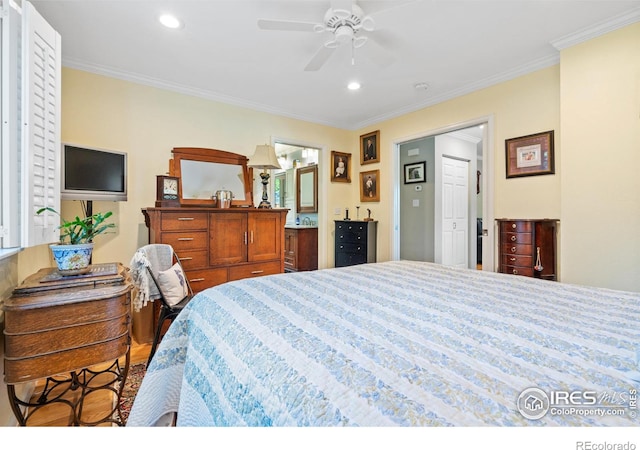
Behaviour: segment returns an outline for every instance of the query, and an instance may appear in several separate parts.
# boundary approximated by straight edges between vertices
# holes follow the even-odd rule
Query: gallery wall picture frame
[[[350,175],[351,169],[351,154],[334,151],[331,151],[331,168],[332,166],[331,180],[333,182],[339,182],[350,183],[351,181]]]
[[[362,165],[367,164],[376,163],[380,161],[380,154],[379,150],[380,140],[380,130],[374,131],[360,136],[360,161]]]
[[[366,171],[360,173],[360,202],[380,202],[380,191],[379,186],[380,170],[374,170],[372,171]]]
[[[426,160],[421,162],[411,163],[404,165],[404,184],[419,183],[426,182]]]
[[[554,157],[554,130],[534,134],[505,140],[506,178],[510,178],[550,174],[555,174]]]

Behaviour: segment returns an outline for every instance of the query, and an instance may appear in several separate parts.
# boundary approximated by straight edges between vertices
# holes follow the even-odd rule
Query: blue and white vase
[[[77,275],[89,272],[89,267],[94,243],[87,243],[85,244],[51,244],[50,247],[53,257],[55,260],[60,274],[65,275]]]

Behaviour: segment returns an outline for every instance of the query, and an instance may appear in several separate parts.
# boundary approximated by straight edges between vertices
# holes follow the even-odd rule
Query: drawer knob
[[[515,223],[511,223],[513,224],[511,225],[513,229],[516,229],[516,224]]]
[[[264,273],[264,270],[255,270],[250,272],[254,275]]]
[[[514,241],[515,242],[517,238],[515,235],[513,236],[511,236],[511,241]]]
[[[191,221],[195,219],[192,217],[180,217],[176,220],[181,221]]]
[[[517,269],[513,269],[513,271],[512,271],[514,275],[517,275],[518,274],[518,270]]]
[[[516,260],[516,258],[515,257],[511,257],[510,260],[511,262],[515,262]]]
[[[516,252],[516,247],[511,247],[511,252],[514,253]]]
[[[196,278],[192,279],[189,279],[190,284],[191,283],[196,282],[200,282],[205,281],[205,278]]]
[[[195,239],[192,237],[181,237],[183,238],[179,238],[176,240],[181,241],[192,241]]]

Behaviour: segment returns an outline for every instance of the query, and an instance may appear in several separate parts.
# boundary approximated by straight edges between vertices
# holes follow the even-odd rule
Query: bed
[[[501,274],[450,268],[425,262],[393,261],[348,267],[261,277],[226,283],[199,293],[171,325],[146,373],[128,419],[127,426],[154,426],[173,416],[177,426],[418,426],[637,426],[635,394],[640,385],[637,360],[640,349],[640,294],[579,286]]]

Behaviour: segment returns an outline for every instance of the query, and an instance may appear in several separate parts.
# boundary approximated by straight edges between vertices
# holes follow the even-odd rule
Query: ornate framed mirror
[[[247,167],[248,158],[246,156],[220,150],[204,148],[176,147],[172,150],[173,158],[170,162],[170,175],[180,178],[180,206],[216,206],[213,197],[217,191],[223,190],[232,191],[232,196],[231,207],[253,207],[253,198],[251,176],[251,169]]]
[[[298,213],[314,213],[318,211],[318,165],[313,165],[311,166],[303,167],[296,170],[296,183],[297,189],[296,204]]]

